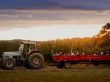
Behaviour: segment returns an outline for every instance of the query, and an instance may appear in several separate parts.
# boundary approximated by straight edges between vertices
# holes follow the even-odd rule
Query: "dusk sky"
[[[15,39],[42,40],[51,40],[68,38],[81,37],[91,37],[97,34],[103,25],[104,25],[110,21],[110,0],[0,0],[0,40],[10,40]]]

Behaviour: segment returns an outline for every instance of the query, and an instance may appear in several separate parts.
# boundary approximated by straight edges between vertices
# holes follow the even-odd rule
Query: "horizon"
[[[9,30],[1,31],[0,34],[0,40],[6,40],[21,39],[26,40],[41,41],[46,41],[51,40],[62,39],[71,38],[69,39],[74,38],[81,38],[88,37],[92,37],[96,35],[97,35],[100,30],[100,27],[96,27],[100,25],[90,25],[93,27],[89,28],[87,27],[89,26],[84,25],[83,24],[81,28],[80,25],[58,25],[57,28],[55,26],[51,25],[47,26],[49,27],[41,26],[39,28],[33,27],[27,29],[25,28],[18,29],[20,28],[16,28]],[[2,37],[3,36],[5,37]]]

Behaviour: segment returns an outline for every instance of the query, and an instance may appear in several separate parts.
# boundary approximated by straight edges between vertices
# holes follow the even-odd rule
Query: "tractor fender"
[[[34,53],[42,53],[39,51],[32,51],[28,53],[27,57]]]

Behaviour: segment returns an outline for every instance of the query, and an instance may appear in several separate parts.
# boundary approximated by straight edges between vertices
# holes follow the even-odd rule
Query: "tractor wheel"
[[[2,63],[3,69],[12,70],[15,66],[15,59],[13,58],[6,58],[8,59],[4,59]]]
[[[32,69],[39,69],[43,67],[44,61],[44,57],[39,53],[34,53],[30,54],[30,55],[27,59],[28,68],[29,67]]]
[[[65,62],[64,65],[65,70],[66,69],[70,69],[71,67],[71,63],[69,62]]]

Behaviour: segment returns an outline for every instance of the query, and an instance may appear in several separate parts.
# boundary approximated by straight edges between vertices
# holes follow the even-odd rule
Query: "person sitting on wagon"
[[[101,55],[104,55],[104,52],[101,52]]]
[[[75,55],[74,51],[73,53],[72,51],[71,55]]]
[[[77,57],[79,54],[79,52],[77,50],[76,53]]]
[[[84,51],[82,54],[83,55],[85,55]]]
[[[106,55],[106,53],[105,52],[101,52],[101,55]]]

